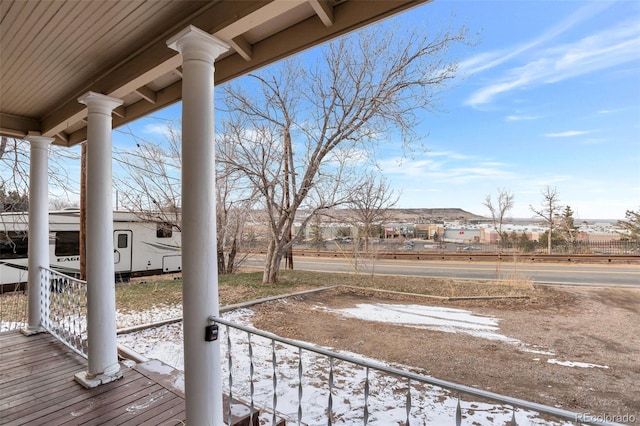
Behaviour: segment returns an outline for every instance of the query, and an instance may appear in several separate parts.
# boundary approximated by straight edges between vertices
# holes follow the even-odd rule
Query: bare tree
[[[548,236],[547,240],[548,248],[548,254],[552,254],[552,245],[553,233],[555,222],[555,217],[559,214],[561,207],[559,204],[559,198],[557,188],[546,185],[541,191],[543,198],[540,209],[537,209],[530,205],[530,210],[537,216],[543,219],[544,223],[548,226]]]
[[[270,283],[277,281],[281,259],[301,233],[288,238],[295,221],[302,222],[302,230],[315,213],[344,203],[349,199],[346,185],[352,184],[354,167],[386,136],[397,133],[406,148],[413,140],[413,129],[417,121],[417,110],[434,110],[437,94],[455,74],[457,64],[446,59],[447,49],[452,45],[466,40],[465,32],[447,30],[432,38],[422,28],[412,33],[389,33],[382,37],[369,29],[335,41],[326,46],[315,64],[300,65],[292,58],[264,72],[249,75],[242,81],[250,90],[230,85],[223,88],[225,115],[224,134],[235,139],[235,154],[224,159],[241,171],[259,189],[269,220],[269,237],[263,282]],[[308,215],[296,219],[296,214],[303,209]]]
[[[498,192],[496,199],[497,206],[496,204],[495,206],[491,195],[487,195],[483,204],[485,206],[489,209],[494,227],[500,237],[501,245],[508,241],[508,234],[502,230],[503,225],[508,213],[514,206],[514,194],[510,192],[506,189],[502,188],[497,190]]]
[[[28,200],[29,188],[30,150],[29,142],[13,138],[1,137],[0,142],[0,193],[8,196],[12,194],[10,198],[14,201],[18,199]],[[69,173],[70,166],[80,158],[75,150],[51,146],[49,150],[49,165],[48,169],[50,196],[60,199],[71,200],[79,195],[77,180],[72,178]],[[14,206],[24,211],[28,210],[28,204],[22,202]],[[5,205],[4,197],[0,202]],[[11,209],[8,205],[2,208]]]
[[[221,274],[229,274],[234,273],[246,257],[246,253],[240,254],[244,239],[244,225],[249,217],[250,207],[250,200],[228,200],[224,199],[225,192],[219,191],[217,194],[218,197],[216,215],[217,223],[217,250],[218,272]]]
[[[49,203],[50,209],[54,210],[73,209],[79,209],[79,205],[78,202],[72,202],[67,199],[63,198],[53,198],[55,199],[51,199]]]
[[[225,162],[216,162],[216,198],[217,251],[218,271],[222,274],[229,274],[234,273],[246,257],[246,253],[240,253],[245,237],[245,225],[251,218],[255,200],[255,190],[240,173],[236,171]],[[224,138],[218,140],[216,144],[218,155],[222,155],[229,147],[226,143]]]
[[[264,220],[267,225],[267,257],[270,261],[266,263],[264,281],[271,282],[276,279],[281,261],[314,216],[318,213],[335,206],[345,204],[350,198],[350,191],[346,188],[350,182],[354,182],[357,178],[354,171],[344,159],[335,158],[327,172],[321,172],[320,178],[306,188],[304,197],[299,196],[300,189],[289,192],[298,195],[290,197],[288,203],[283,178],[282,145],[277,141],[281,139],[270,130],[263,130],[259,132],[245,132],[240,128],[233,128],[228,121],[225,125],[225,137],[232,136],[234,151],[222,151],[218,153],[219,163],[225,163],[244,175],[260,195],[259,202],[255,206],[264,212]],[[298,208],[306,214],[301,220],[301,225],[295,235],[290,234],[295,225]],[[292,175],[289,181],[291,187],[296,188],[296,176]]]
[[[179,214],[181,203],[181,157],[180,152],[181,146],[180,131],[169,121],[166,126],[165,139],[161,144],[148,140],[143,139],[128,127],[118,131],[130,137],[136,146],[130,149],[114,148],[114,182],[118,203],[117,208],[122,207],[126,210],[134,213],[144,220],[162,223],[181,231],[181,224]]]
[[[114,174],[114,186],[123,207],[144,220],[160,223],[181,231],[181,142],[179,126],[167,121],[165,128],[164,139],[161,143],[143,139],[129,129],[121,130],[136,143],[132,149],[114,149],[114,158],[117,168]],[[241,246],[244,224],[251,207],[251,192],[244,189],[238,190],[241,180],[233,172],[223,165],[217,164],[216,171],[216,220],[218,263],[218,270],[221,274],[233,272],[243,259],[237,256]]]
[[[30,142],[13,138],[1,137],[0,142],[0,211],[28,211],[29,207]],[[49,197],[69,200],[79,195],[78,182],[73,180],[69,174],[70,166],[79,159],[78,152],[69,149],[51,146],[49,150],[48,172],[49,182]],[[6,224],[0,217],[0,240],[4,244],[14,245],[11,235],[7,230]],[[27,215],[23,215],[23,220],[27,222]]]
[[[361,224],[362,234],[360,237],[364,239],[364,248],[367,253],[369,249],[369,237],[371,237],[372,226],[377,223],[381,223],[387,216],[389,209],[393,208],[398,201],[399,197],[384,177],[377,178],[375,174],[371,173],[364,180],[362,184],[354,188],[349,206],[353,215],[354,220]]]

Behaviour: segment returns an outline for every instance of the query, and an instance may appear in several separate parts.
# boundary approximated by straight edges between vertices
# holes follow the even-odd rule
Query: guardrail
[[[87,359],[87,325],[86,296],[87,282],[57,272],[50,269],[40,267],[40,277],[42,326],[72,350]]]
[[[587,262],[610,263],[640,263],[640,255],[616,255],[594,254],[551,254],[503,253],[492,253],[471,251],[461,252],[408,251],[391,251],[367,253],[363,252],[356,254],[363,258],[408,260],[464,260],[487,261],[512,261],[516,260],[520,262]],[[313,250],[294,250],[293,255],[299,257],[355,257],[354,252],[346,251],[341,252],[324,250],[319,251]],[[264,250],[257,253],[265,254]]]
[[[256,419],[257,407],[272,414],[272,425],[276,424],[277,415],[297,424],[401,424],[453,424],[460,426],[463,420],[468,424],[509,424],[513,426],[540,422],[545,424],[616,425],[604,419],[493,393],[400,369],[354,356],[337,353],[306,343],[284,338],[271,333],[244,326],[220,318],[210,317],[211,323],[225,326],[219,335],[224,349],[226,335],[226,350],[228,362],[228,398],[232,403],[234,396],[249,401],[251,425]],[[283,400],[283,408],[278,405]]]

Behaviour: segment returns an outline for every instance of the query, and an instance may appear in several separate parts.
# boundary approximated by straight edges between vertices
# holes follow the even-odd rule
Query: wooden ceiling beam
[[[7,136],[22,139],[31,131],[40,132],[40,123],[37,119],[12,115],[10,114],[0,113],[0,133]]]
[[[326,27],[329,27],[333,25],[333,7],[325,0],[309,0],[310,4],[318,16]]]
[[[110,70],[104,71],[101,76],[97,76],[82,84],[78,85],[75,93],[69,95],[66,102],[43,118],[40,125],[43,136],[53,136],[67,127],[69,123],[76,123],[86,116],[87,111],[85,106],[77,102],[77,98],[89,91],[93,91],[115,97],[122,98],[159,77],[172,71],[180,66],[182,62],[181,56],[167,47],[166,40],[188,25],[193,25],[200,28],[221,29],[247,15],[253,13],[271,2],[271,0],[248,0],[240,2],[231,1],[210,2],[196,14],[166,30],[161,36],[155,38],[142,49],[134,53]]]
[[[245,38],[241,36],[237,36],[228,41],[229,45],[244,59],[247,61],[251,61],[253,52],[252,46]]]
[[[117,107],[112,111],[115,116],[122,118],[126,117],[126,109],[124,105],[121,105]]]
[[[141,96],[144,99],[148,102],[154,104],[156,103],[156,92],[147,86],[143,86],[134,90],[134,92]]]
[[[238,52],[224,57],[215,62],[215,83],[218,85],[279,60],[407,9],[424,3],[430,0],[408,0],[346,1],[337,4],[332,11],[332,25],[327,27],[329,15],[321,0],[316,5],[326,17],[318,19],[315,15],[248,47],[235,35]],[[78,96],[90,90],[121,98],[139,89],[155,79],[169,73],[178,71],[182,61],[182,57],[166,47],[166,40],[177,31],[161,37],[101,78],[84,85]],[[222,29],[255,12],[257,19],[261,6],[272,4],[268,1],[245,1],[239,2],[223,0],[188,22],[215,35],[223,33]],[[181,80],[156,93],[156,101],[152,104],[146,99],[125,107],[124,114],[120,111],[114,115],[114,127],[120,126],[177,102],[181,99]],[[69,124],[77,123],[86,117],[86,108],[74,97],[44,119],[39,126],[43,135],[52,136],[66,129]],[[72,133],[69,137],[69,146],[86,140],[86,129]]]

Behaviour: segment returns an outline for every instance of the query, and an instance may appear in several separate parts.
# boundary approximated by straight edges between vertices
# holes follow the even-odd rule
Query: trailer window
[[[80,252],[79,247],[79,231],[59,231],[56,233],[55,244],[55,256],[79,256]]]
[[[171,238],[172,236],[172,225],[169,223],[160,223],[158,224],[157,225],[157,230],[156,234],[157,238]]]
[[[28,237],[26,232],[22,231],[8,231],[0,234],[0,258],[5,259],[28,258]]]
[[[117,248],[127,248],[128,246],[128,235],[126,234],[118,234],[117,239]]]

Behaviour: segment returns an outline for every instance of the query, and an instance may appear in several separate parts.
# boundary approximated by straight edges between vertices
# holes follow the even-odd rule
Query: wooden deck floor
[[[140,364],[130,368],[124,368],[124,378],[89,390],[74,381],[74,374],[87,370],[86,360],[77,355],[48,333],[44,333],[28,337],[17,331],[0,333],[0,425],[161,425],[165,426],[185,424],[185,411],[184,396],[175,382],[180,380],[181,373],[174,370],[175,374],[159,373],[155,365]],[[234,420],[234,424],[250,424],[247,418]]]

